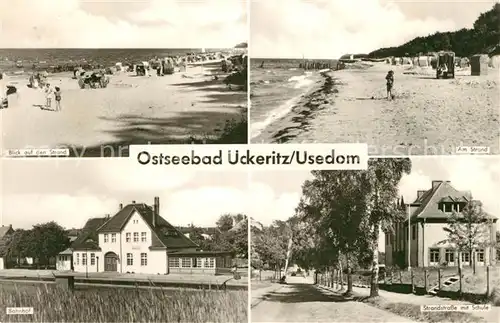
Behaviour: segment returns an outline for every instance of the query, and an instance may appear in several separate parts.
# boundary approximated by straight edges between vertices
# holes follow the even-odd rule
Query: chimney
[[[159,215],[159,197],[154,197],[153,215],[152,222],[153,227],[157,226],[156,225],[156,219]]]
[[[443,181],[439,180],[434,180],[436,181],[432,181],[432,189],[434,189],[438,187]]]
[[[121,202],[119,205],[119,210],[122,210],[123,209],[123,205]]]
[[[106,219],[109,219],[110,218],[110,214],[106,214]]]
[[[419,199],[423,196],[426,191],[424,190],[418,190],[417,193],[417,199]]]

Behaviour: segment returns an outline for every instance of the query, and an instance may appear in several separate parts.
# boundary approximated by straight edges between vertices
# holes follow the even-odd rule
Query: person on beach
[[[52,100],[51,96],[53,92],[52,87],[51,89],[50,83],[47,83],[46,86],[45,90],[46,100],[46,108],[51,108]]]
[[[55,91],[54,93],[56,104],[56,111],[61,111],[61,89],[59,87],[55,87]]]
[[[392,96],[392,91],[394,83],[394,73],[391,69],[386,76],[387,95],[387,99],[390,100],[392,99],[393,95]]]

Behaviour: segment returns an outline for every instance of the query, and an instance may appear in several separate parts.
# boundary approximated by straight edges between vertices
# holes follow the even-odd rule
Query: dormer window
[[[438,207],[440,211],[445,212],[443,213],[461,212],[463,211],[465,204],[460,202],[453,202],[443,201],[441,202],[440,202]]]

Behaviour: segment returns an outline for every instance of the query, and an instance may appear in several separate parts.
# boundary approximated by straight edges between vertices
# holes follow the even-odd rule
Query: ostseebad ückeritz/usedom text
[[[153,154],[147,151],[142,151],[137,154],[137,161],[143,165],[222,165],[226,164],[235,165],[290,165],[294,164],[301,165],[345,164],[360,164],[361,159],[359,155],[355,155],[336,154],[333,148],[329,154],[311,154],[306,150],[301,151],[295,150],[288,153],[277,152],[273,151],[269,154],[265,155],[259,154],[252,154],[251,149],[242,151],[228,149],[226,155],[222,149],[213,154],[209,155],[198,155],[195,150],[191,150],[191,154],[179,155],[173,155],[165,153]]]

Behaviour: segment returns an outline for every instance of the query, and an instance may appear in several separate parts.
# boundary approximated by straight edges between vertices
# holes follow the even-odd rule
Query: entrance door
[[[117,270],[118,257],[115,253],[111,252],[107,252],[105,256],[105,271],[116,272]]]

